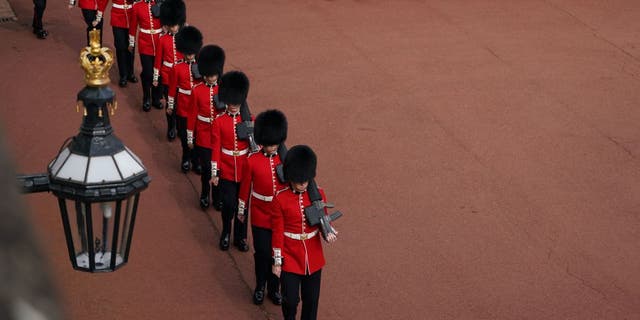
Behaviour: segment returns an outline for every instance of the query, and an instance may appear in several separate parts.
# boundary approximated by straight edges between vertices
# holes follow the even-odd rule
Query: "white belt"
[[[142,29],[141,27],[140,32],[148,34],[158,34],[162,32],[162,29]]]
[[[273,200],[273,196],[265,196],[258,193],[252,191],[252,196],[260,200],[267,202],[271,202]]]
[[[115,8],[127,10],[133,7],[131,6],[133,5],[125,4],[127,5],[116,4],[112,4],[112,8]]]
[[[297,240],[305,240],[313,238],[318,232],[317,228],[316,230],[310,233],[306,233],[298,234],[288,232],[284,232],[284,235],[292,239]]]
[[[223,148],[221,148],[222,153],[232,156],[239,156],[247,154],[249,150],[248,148],[241,150],[236,151],[230,150]]]
[[[197,119],[204,122],[211,123],[211,118],[202,116],[198,114],[197,117]]]
[[[191,95],[191,90],[187,90],[180,88],[178,88],[178,92],[186,95]],[[204,119],[203,121],[205,121]]]
[[[173,63],[167,62],[169,61],[163,61],[163,65],[170,68],[173,67]]]

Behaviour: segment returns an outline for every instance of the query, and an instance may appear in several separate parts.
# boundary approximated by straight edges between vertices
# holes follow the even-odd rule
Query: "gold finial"
[[[101,46],[100,39],[100,30],[93,29],[90,33],[90,46],[83,48],[80,54],[80,63],[85,72],[85,81],[88,86],[99,87],[107,85],[110,81],[109,76],[109,70],[112,65],[114,60],[112,51],[108,48]]]
[[[116,108],[117,110],[117,100],[114,99],[112,103],[107,103],[107,106],[110,112],[110,116],[111,115],[113,116],[115,113]]]

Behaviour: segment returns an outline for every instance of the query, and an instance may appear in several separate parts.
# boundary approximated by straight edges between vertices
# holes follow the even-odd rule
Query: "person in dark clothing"
[[[48,32],[43,28],[43,18],[44,12],[46,8],[46,0],[33,0],[34,6],[34,12],[32,24],[33,32],[39,39],[44,39],[48,36]]]

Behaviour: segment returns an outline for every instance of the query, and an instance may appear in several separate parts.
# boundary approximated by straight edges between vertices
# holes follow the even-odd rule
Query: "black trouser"
[[[297,306],[300,300],[300,293],[302,298],[301,320],[315,320],[317,316],[321,283],[321,270],[319,270],[310,275],[300,275],[283,271],[281,273],[280,281],[281,281],[283,301],[282,306],[283,315],[285,320],[295,320]]]
[[[128,42],[129,32],[128,28],[112,27],[115,48],[118,68],[120,79],[126,79],[134,75],[134,54],[128,50],[129,43]]]
[[[276,293],[279,289],[279,280],[272,271],[271,266],[271,255],[272,247],[271,249],[272,232],[271,230],[255,226],[252,225],[253,244],[255,252],[254,255],[255,270],[256,284],[256,288],[264,288],[266,283],[269,294],[270,293]]]
[[[222,199],[222,210],[221,208],[223,226],[222,237],[230,234],[233,220],[233,243],[235,244],[247,238],[247,223],[243,223],[237,218],[238,206],[238,201],[239,183],[223,179],[219,179],[220,194]],[[246,216],[246,208],[245,210],[245,221],[248,221],[248,216]]]
[[[144,54],[140,54],[140,59],[142,67],[142,71],[140,75],[142,85],[143,95],[143,101],[145,102],[151,100],[150,102],[154,105],[158,105],[160,102],[161,90],[157,87],[153,87],[153,76],[154,56]]]
[[[211,186],[210,181],[212,177],[211,174],[211,149],[206,148],[195,145],[195,150],[197,161],[201,167],[201,199],[204,198],[209,199],[209,193],[211,193],[212,203],[213,201],[214,206],[221,201],[220,198],[220,186]],[[194,140],[196,134],[194,132]]]
[[[97,10],[82,9],[82,14],[87,25],[86,33],[87,45],[88,46],[90,46],[90,39],[89,32],[95,28],[101,31],[100,34],[100,44],[102,44],[102,33],[103,19],[95,26],[92,25],[92,23],[96,18],[97,14]]]
[[[162,84],[162,82],[163,78],[159,77],[158,84],[162,93],[162,96],[165,100],[165,112],[168,107],[168,93],[169,89],[168,85]],[[165,113],[167,122],[168,127],[168,131],[175,130],[176,128],[176,118],[175,109],[174,112],[170,115],[167,113]],[[174,97],[176,96],[174,93]]]
[[[34,6],[34,14],[32,24],[34,31],[38,31],[43,30],[43,20],[42,22],[44,12],[46,8],[46,0],[33,0]]]
[[[177,134],[180,139],[181,143],[182,151],[182,163],[187,162],[185,161],[190,161],[193,166],[198,165],[198,158],[196,152],[188,147],[186,130],[187,124],[187,118],[185,117],[178,116],[176,112],[177,108],[177,104],[176,104],[173,112],[176,116]]]
[[[195,145],[195,148],[198,160],[202,168],[201,176],[201,193],[200,198],[202,199],[204,198],[209,199],[209,195],[211,192],[211,186],[210,181],[212,177],[211,174],[211,159],[212,151],[211,149]]]

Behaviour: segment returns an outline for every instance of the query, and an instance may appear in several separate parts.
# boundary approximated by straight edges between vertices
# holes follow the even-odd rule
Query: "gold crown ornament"
[[[83,48],[80,54],[80,63],[85,72],[85,82],[87,86],[100,87],[107,85],[110,81],[109,74],[108,74],[114,59],[112,51],[106,47],[102,47],[100,41],[100,30],[93,29],[90,33],[90,46]]]

